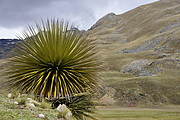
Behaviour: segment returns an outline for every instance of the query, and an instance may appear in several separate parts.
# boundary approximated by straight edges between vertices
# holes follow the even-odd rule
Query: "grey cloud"
[[[41,9],[49,4],[48,0],[1,0],[0,3],[0,25],[4,27],[14,27],[20,25],[21,25],[32,20],[33,18],[33,12],[36,12],[37,9]]]
[[[147,1],[145,0],[114,0],[0,0],[0,27],[8,28],[9,29],[19,27],[23,27],[29,24],[33,24],[36,21],[40,21],[41,19],[52,18],[56,18],[63,19],[67,20],[76,24],[81,28],[86,29],[90,28],[99,18],[110,12],[114,12],[117,14],[124,12],[143,3],[147,3]],[[152,1],[156,1],[154,0],[149,0],[149,2]]]
[[[82,20],[89,22],[94,20],[95,19],[94,14],[91,8],[88,8],[86,4],[85,4],[80,0],[74,1],[76,0],[1,0],[0,3],[0,26],[4,27],[9,28],[20,26],[23,26],[27,24],[32,24],[32,23],[41,19],[52,18],[58,18],[63,19],[61,18],[68,19],[71,23],[71,21],[76,23],[79,24]],[[84,25],[86,24],[88,23],[84,23]]]

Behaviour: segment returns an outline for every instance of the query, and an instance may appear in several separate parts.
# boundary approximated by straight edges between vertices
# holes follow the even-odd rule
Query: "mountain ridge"
[[[107,103],[108,96],[110,101],[113,97],[116,102],[115,103],[123,106],[140,105],[144,104],[146,105],[165,104],[167,103],[180,104],[180,96],[178,90],[180,90],[180,78],[179,74],[180,64],[180,2],[177,0],[162,0],[164,1],[159,1],[145,5],[140,6],[123,14],[117,15],[110,13],[106,15],[96,22],[87,32],[89,34],[88,39],[97,40],[98,47],[101,49],[100,54],[103,64],[107,70],[102,72],[103,76],[103,83],[107,86],[106,93],[103,97],[107,99],[102,101]],[[109,86],[113,92],[108,92]]]
[[[17,45],[15,44],[19,42],[19,40],[17,39],[0,39],[0,59],[11,57],[11,55],[9,53],[11,52],[11,48],[12,49]]]

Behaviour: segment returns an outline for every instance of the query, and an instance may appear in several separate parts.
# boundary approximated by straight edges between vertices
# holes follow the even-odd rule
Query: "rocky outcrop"
[[[69,120],[72,120],[72,112],[67,108],[68,107],[64,104],[61,105],[61,104],[55,109],[57,109],[59,113],[58,118],[59,116],[60,120],[67,120],[65,119]]]
[[[12,49],[17,45],[15,44],[19,42],[19,40],[17,39],[0,39],[0,59],[10,57],[12,56],[9,54],[11,52],[11,48]]]
[[[123,49],[121,53],[136,53],[145,51],[154,49],[160,42],[162,42],[164,38],[163,37],[159,37],[154,40],[149,40],[140,45],[135,47],[136,48],[128,49]]]
[[[91,30],[97,27],[99,27],[103,25],[105,21],[104,21],[105,19],[108,24],[106,25],[109,27],[113,27],[110,25],[112,25],[115,19],[116,15],[113,13],[109,13],[103,17],[96,22],[89,30]]]
[[[148,69],[148,67],[152,65],[154,62],[150,60],[144,59],[140,60],[133,61],[133,62],[129,64],[124,66],[121,68],[123,73],[130,73],[136,76],[150,76],[155,75],[162,69],[158,67],[152,69]]]

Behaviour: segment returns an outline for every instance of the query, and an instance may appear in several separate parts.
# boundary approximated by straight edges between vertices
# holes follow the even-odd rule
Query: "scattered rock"
[[[27,98],[27,100],[31,101],[33,99],[31,98]]]
[[[172,54],[162,54],[157,58],[161,58],[168,57]]]
[[[45,115],[43,114],[38,114],[38,117],[41,118],[45,118]]]
[[[154,40],[149,40],[138,46],[131,49],[124,49],[120,52],[117,53],[124,53],[122,54],[127,53],[136,53],[145,51],[150,50],[154,48],[156,47],[154,46],[156,46],[164,40],[164,37],[159,37]]]
[[[157,73],[162,70],[162,68],[158,66],[155,65],[159,63],[146,59],[140,59],[142,60],[137,60],[132,62],[129,64],[122,67],[121,68],[122,72],[125,73],[130,73],[134,75],[135,76],[156,76]]]
[[[143,60],[138,60],[134,61],[127,66],[124,66],[124,71],[129,71],[136,70],[141,71],[145,68],[144,67],[152,63],[152,61],[145,59],[141,59]]]
[[[175,60],[175,61],[179,61],[180,63],[180,51],[178,51],[172,55],[171,58]]]
[[[60,105],[62,104],[60,104],[56,109],[59,111],[59,118],[62,119],[63,118],[64,119],[71,120],[72,118],[72,114],[70,110],[69,110],[65,104]]]
[[[160,31],[160,33],[163,33],[173,29],[176,28],[180,27],[180,21],[179,21],[172,23],[167,26]]]
[[[11,98],[12,97],[12,93],[8,93],[8,98]]]
[[[169,44],[164,44],[166,45],[160,46],[155,48],[154,51],[158,51],[159,52],[166,50],[169,46]]]
[[[34,107],[36,106],[32,103],[27,103],[27,106]]]
[[[104,104],[108,105],[106,104],[110,105],[114,104],[116,102],[113,97],[112,97],[107,94],[106,94],[98,101],[102,104]]]
[[[17,105],[18,105],[18,102],[15,101],[14,104]]]
[[[31,98],[27,98],[28,102],[31,103],[35,104],[36,105],[40,105],[42,104],[36,101]]]

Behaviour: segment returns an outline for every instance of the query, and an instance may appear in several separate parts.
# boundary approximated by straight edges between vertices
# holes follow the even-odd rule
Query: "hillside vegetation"
[[[101,102],[113,104],[118,104],[124,106],[150,105],[169,104],[180,104],[180,35],[180,1],[176,0],[167,0],[165,1],[160,1],[153,3],[141,6],[125,13],[124,14],[116,15],[114,13],[110,13],[106,15],[95,23],[87,32],[90,36],[87,38],[96,40],[100,50],[100,55],[102,59],[102,63],[105,69],[102,73],[102,80],[106,87],[106,92],[105,92]]]

